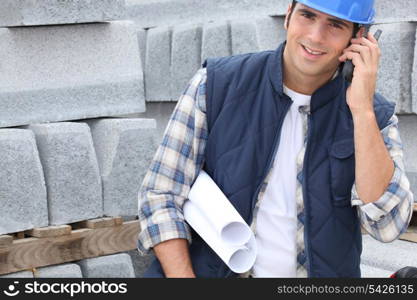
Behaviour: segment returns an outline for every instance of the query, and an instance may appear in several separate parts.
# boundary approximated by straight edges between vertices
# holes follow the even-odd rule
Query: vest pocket
[[[334,207],[335,206],[350,206],[351,202],[351,192],[355,178],[355,168],[354,145],[354,140],[351,138],[335,141],[330,147],[329,151],[330,171],[330,181]]]

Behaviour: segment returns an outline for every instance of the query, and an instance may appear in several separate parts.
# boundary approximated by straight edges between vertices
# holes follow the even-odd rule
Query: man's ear
[[[362,36],[365,30],[365,27],[361,26],[356,35],[356,39],[357,38],[363,37]]]
[[[288,23],[288,18],[290,14],[291,8],[291,6],[293,5],[289,4],[287,10],[286,16],[284,22],[284,26],[285,30],[288,30],[287,21]]]

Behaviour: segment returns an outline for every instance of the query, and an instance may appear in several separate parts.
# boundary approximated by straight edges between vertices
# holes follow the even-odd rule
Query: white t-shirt
[[[299,107],[305,105],[310,105],[311,96],[297,93],[284,86],[284,92],[294,101],[285,117],[282,127],[279,146],[274,161],[273,170],[258,210],[256,224],[256,236],[258,252],[257,258],[253,267],[253,277],[296,277],[296,241],[297,221],[296,198],[295,200],[297,170],[296,163],[296,158],[303,145],[304,139],[303,126],[303,122]]]

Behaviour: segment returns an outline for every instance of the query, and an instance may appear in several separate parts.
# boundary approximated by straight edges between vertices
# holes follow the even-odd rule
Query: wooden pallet
[[[400,237],[401,240],[404,240],[412,242],[417,243],[417,203],[414,203],[414,212],[408,228],[406,233],[402,234]]]
[[[0,274],[5,274],[25,270],[32,270],[35,268],[74,261],[82,259],[117,253],[136,249],[137,236],[139,232],[139,221],[135,220],[126,222],[120,217],[113,218],[103,218],[84,221],[66,225],[43,227],[13,234],[5,235],[0,236]]]

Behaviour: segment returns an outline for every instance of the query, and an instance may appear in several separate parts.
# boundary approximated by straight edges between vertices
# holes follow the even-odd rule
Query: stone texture
[[[415,114],[417,114],[417,42],[416,44],[417,38],[417,31],[416,34],[414,41],[414,56],[412,73],[411,75],[412,79],[411,80],[412,88],[411,111]],[[417,23],[413,23],[415,27]]]
[[[127,12],[128,19],[134,20],[141,27],[146,28],[159,26],[176,25],[183,23],[194,23],[235,19],[253,19],[260,16],[275,15],[285,15],[288,5],[292,0],[212,0],[208,1],[194,0],[126,0]]]
[[[57,26],[6,28],[0,29],[0,54],[2,61],[0,76],[0,127],[4,127],[56,121],[81,119],[104,116],[116,116],[122,114],[143,112],[145,108],[143,84],[143,75],[139,53],[137,35],[130,22],[114,22],[106,24],[92,24]]]
[[[274,17],[266,16],[268,17],[259,18],[255,20],[256,26],[256,31],[258,39],[259,45],[259,51],[270,50],[275,50],[282,42],[286,40],[286,31],[284,27],[284,17]]]
[[[246,20],[238,21],[231,21],[231,30],[232,50],[232,54],[240,54],[252,52],[259,52],[259,45],[257,36],[256,31],[256,26],[254,21]]]
[[[171,97],[171,29],[163,27],[165,28],[161,28],[149,29],[147,32],[146,55],[145,62],[145,76],[146,98],[147,101],[169,101]]]
[[[364,278],[388,278],[396,271],[392,270],[391,271],[378,268],[362,264],[360,265],[361,271],[361,277]]]
[[[143,256],[140,255],[137,249],[136,249],[126,252],[130,255],[135,273],[135,277],[137,278],[141,278],[144,276],[143,275],[150,265],[155,255],[151,254]]]
[[[137,215],[138,209],[138,193],[144,176],[148,168],[157,148],[156,134],[156,121],[152,119],[101,119],[103,120],[88,121],[92,134],[100,170],[102,180],[103,190],[104,214],[107,216],[130,216]]]
[[[173,32],[172,43],[171,66],[172,83],[171,98],[172,100],[177,101],[187,86],[187,84],[201,66],[201,47],[202,29],[200,25],[182,25],[174,27]]]
[[[399,115],[398,118],[399,120],[398,127],[403,145],[404,149],[404,159],[406,170],[410,172],[417,172],[417,158],[415,154],[417,153],[417,115]]]
[[[82,270],[83,276],[85,278],[134,278],[135,276],[134,270],[132,265],[132,261],[129,255],[125,253],[110,255],[87,259],[82,260],[78,262]]]
[[[108,21],[112,20],[123,19],[125,15],[125,0],[103,0],[99,1],[83,0],[2,0],[2,4],[0,7],[0,27],[17,26],[63,24],[82,23]]]
[[[49,213],[49,221],[50,225],[60,225],[103,216],[102,197],[102,190],[99,170],[90,130],[86,124],[64,122],[62,123],[40,124],[28,126],[35,134],[39,152],[44,171],[47,188],[48,205]]]
[[[144,70],[145,68],[145,64],[146,48],[147,30],[140,29],[137,31],[138,43],[139,50],[141,61],[141,65]]]
[[[36,269],[36,272],[34,272],[34,277],[37,278],[82,278],[82,274],[80,266],[76,264],[65,264],[49,266]]]
[[[383,22],[388,23],[388,22],[411,21],[417,21],[417,8],[415,0],[399,0],[395,1],[389,0],[377,0],[375,2],[376,18],[376,22]]]
[[[404,161],[408,179],[409,179],[411,189],[414,195],[414,201],[417,202],[417,158],[415,154],[417,151],[417,115],[399,115],[399,129],[404,149]]]
[[[201,62],[210,57],[220,57],[232,55],[231,50],[230,30],[228,22],[215,22],[213,23],[208,23],[203,26],[202,43],[202,51]]]
[[[416,33],[416,26],[412,23],[397,23],[393,24],[375,25],[370,32],[374,32],[380,28],[383,32],[379,40],[381,51],[380,63],[378,73],[377,90],[389,100],[397,103],[396,111],[400,113],[408,113],[412,112],[411,103],[411,77],[414,47],[414,41]]]
[[[0,278],[34,278],[34,276],[32,272],[30,271],[19,271],[21,272],[16,272],[3,275],[0,275]]]
[[[48,225],[48,218],[46,189],[44,176],[34,136],[31,131],[22,129],[0,129],[0,151],[1,155],[0,164],[0,176],[1,180],[0,189],[0,235],[30,229],[34,227],[42,227]]]
[[[156,140],[158,141],[158,145],[162,139],[162,138],[170,117],[176,105],[176,102],[152,102],[147,104],[147,108],[146,112],[137,114],[132,114],[126,115],[126,117],[135,118],[151,118],[156,120],[157,124],[157,135]]]
[[[412,266],[417,267],[417,244],[410,242],[400,240],[396,240],[390,243],[383,243],[376,240],[368,235],[363,235],[363,251],[361,257],[361,263],[373,267],[386,270],[391,270],[396,271],[406,266]]]

